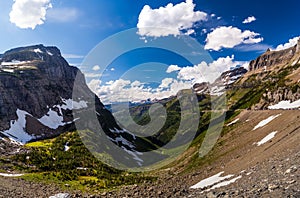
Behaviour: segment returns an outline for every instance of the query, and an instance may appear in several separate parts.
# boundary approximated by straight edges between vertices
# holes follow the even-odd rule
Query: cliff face
[[[284,50],[278,51],[272,51],[268,49],[265,53],[260,56],[255,60],[252,60],[249,65],[249,71],[253,71],[262,68],[267,69],[274,66],[279,65],[284,65],[290,63],[291,60],[293,59],[297,59],[297,61],[299,61],[300,55],[300,40],[299,40],[297,45],[294,45],[296,46]]]
[[[42,45],[37,45],[33,46],[13,49],[5,52],[0,60],[0,135],[22,143],[33,140],[42,138],[47,138],[61,133],[67,130],[75,129],[73,122],[75,118],[73,117],[72,110],[84,109],[88,107],[90,98],[96,99],[93,103],[99,109],[103,109],[103,105],[97,97],[90,91],[85,82],[84,76],[76,67],[70,66],[62,56],[58,48],[54,47],[46,47]],[[78,79],[76,83],[80,85],[79,92],[80,98],[72,98],[72,94],[75,78]]]

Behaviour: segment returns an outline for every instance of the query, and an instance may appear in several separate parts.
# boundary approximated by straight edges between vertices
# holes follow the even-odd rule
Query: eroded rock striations
[[[288,63],[292,60],[295,59],[295,61],[299,61],[300,59],[300,39],[299,39],[297,44],[294,46],[290,48],[284,50],[276,51],[272,51],[269,49],[263,54],[256,59],[257,60],[252,60],[249,65],[249,71],[252,71],[257,70],[261,68],[263,68],[267,70],[268,68],[273,67],[277,65],[283,65]]]

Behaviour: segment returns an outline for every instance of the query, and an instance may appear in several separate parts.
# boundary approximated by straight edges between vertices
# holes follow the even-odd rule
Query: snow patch
[[[80,101],[78,102],[71,99],[64,99],[62,98],[63,103],[66,103],[60,106],[60,107],[65,110],[70,109],[68,110],[72,110],[76,109],[75,110],[89,107],[87,106],[87,102],[85,101]],[[57,107],[59,107],[58,105]]]
[[[253,129],[254,130],[255,130],[266,125],[276,118],[280,116],[282,114],[277,114],[279,115],[274,115],[267,118],[268,119],[263,120],[256,125]]]
[[[50,109],[47,114],[42,117],[43,118],[41,118],[37,120],[43,124],[43,125],[48,127],[52,129],[56,129],[60,126],[62,126],[66,123],[63,122],[63,117],[59,115],[58,114],[57,112],[52,110],[53,109]]]
[[[215,185],[209,189],[211,190],[225,186],[229,185],[229,184],[233,183],[237,180],[242,178],[242,176],[237,176],[239,177],[236,177],[228,181],[224,181]]]
[[[190,187],[190,188],[194,189],[203,188],[216,184],[226,179],[228,179],[234,176],[235,175],[229,175],[222,177],[220,176],[225,172],[223,171],[219,173],[203,180],[196,184]]]
[[[48,197],[51,198],[70,198],[71,197],[70,194],[66,193],[58,193],[58,194]]]
[[[10,174],[4,173],[0,173],[0,176],[7,177],[19,177],[25,175],[23,174]]]
[[[32,50],[36,53],[42,53],[44,52],[40,49],[39,48]]]
[[[85,101],[81,101],[77,102],[72,100],[73,99],[65,99],[61,98],[64,104],[60,105],[54,105],[53,108],[58,108],[59,112],[57,112],[51,109],[49,109],[48,113],[37,120],[40,122],[40,123],[52,129],[56,129],[60,126],[65,126],[63,125],[69,124],[75,121],[76,119],[70,122],[64,122],[63,119],[62,109],[65,110],[70,109],[68,110],[79,109],[87,107],[87,102]],[[25,130],[26,126],[26,115],[34,117],[33,116],[27,112],[19,109],[18,108],[16,112],[18,119],[16,120],[12,120],[10,124],[10,128],[8,130],[1,132],[11,140],[11,142],[20,145],[24,144],[33,139],[37,138],[37,137],[33,135],[29,135]]]
[[[265,137],[260,141],[256,143],[258,145],[256,146],[261,146],[261,145],[266,143],[270,140],[274,138],[277,132],[278,131],[275,131],[271,133]]]
[[[228,124],[226,125],[228,126],[232,125],[239,121],[239,118],[236,119]]]
[[[7,136],[8,136],[10,140],[12,140],[13,143],[17,143],[14,141],[24,144],[34,138],[36,137],[25,132],[26,122],[26,115],[31,115],[24,111],[17,109],[16,113],[18,118],[17,120],[12,120],[10,124],[10,129],[3,132],[2,133]]]
[[[293,102],[289,101],[280,101],[279,103],[268,107],[268,109],[274,110],[275,109],[295,109],[300,107],[300,100],[298,100]]]
[[[63,126],[67,124],[70,124],[70,122],[66,123],[63,120],[63,114],[62,110],[68,110],[66,109],[72,110],[76,109],[75,110],[79,109],[86,108],[88,107],[86,101],[81,101],[77,102],[72,100],[73,99],[65,99],[61,98],[64,104],[60,105],[54,105],[53,108],[58,108],[60,115],[57,112],[50,109],[47,114],[42,117],[43,118],[38,119],[42,124],[52,129],[56,129],[60,126]]]
[[[1,65],[4,66],[8,66],[19,65],[28,63],[31,61],[25,61],[13,60],[10,62],[2,62]]]
[[[222,95],[226,92],[224,92],[225,87],[223,86],[215,86],[211,88],[211,95],[221,96]]]
[[[47,51],[46,51],[48,55],[53,56],[53,54],[51,52]]]
[[[67,142],[64,147],[64,151],[66,152],[71,148],[68,146],[68,142]]]

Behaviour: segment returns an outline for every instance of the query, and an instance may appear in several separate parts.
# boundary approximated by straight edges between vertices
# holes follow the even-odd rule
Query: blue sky
[[[36,0],[0,0],[0,19],[1,29],[0,34],[1,40],[0,53],[17,46],[24,46],[34,44],[41,44],[59,47],[69,63],[79,66],[87,75],[87,81],[99,95],[113,95],[112,93],[121,90],[114,90],[108,86],[123,86],[123,90],[132,93],[142,93],[140,97],[131,99],[136,100],[153,95],[154,90],[146,90],[147,87],[153,88],[155,83],[146,82],[148,78],[156,78],[150,82],[156,81],[157,86],[165,87],[155,91],[160,92],[157,97],[176,93],[177,89],[171,91],[171,86],[180,87],[183,80],[192,80],[189,84],[197,80],[188,77],[191,73],[196,74],[198,69],[192,65],[185,65],[184,61],[173,57],[169,53],[157,52],[149,52],[150,59],[139,54],[129,53],[127,58],[121,57],[105,70],[100,64],[98,69],[93,65],[81,65],[84,58],[97,44],[112,35],[130,28],[139,28],[143,26],[150,26],[167,27],[171,31],[165,32],[153,30],[142,32],[138,36],[149,42],[154,38],[161,38],[189,33],[190,37],[195,38],[215,60],[214,64],[207,62],[207,65],[219,66],[225,69],[231,66],[242,65],[255,58],[268,48],[276,49],[278,45],[288,43],[290,39],[300,36],[300,28],[298,24],[300,2],[296,0],[275,1],[249,0],[238,1],[234,0],[178,0],[174,1],[166,0],[115,0],[111,1],[103,0]],[[143,68],[148,71],[147,75],[138,70],[133,68],[136,63],[142,64],[144,60]],[[178,69],[168,73],[166,71],[170,65],[182,67],[190,67],[185,70]],[[165,61],[154,57],[151,61],[151,54],[157,54],[162,53],[161,57],[165,57]],[[130,69],[132,73],[121,79],[118,78]],[[120,96],[116,95],[108,98],[102,97],[107,101],[116,99]],[[100,77],[99,71],[111,71]],[[295,39],[290,42],[287,46],[294,44]],[[175,79],[181,76],[186,75],[183,79]],[[232,38],[222,37],[230,34]],[[154,69],[150,75],[151,65]],[[161,93],[163,89],[170,91]],[[132,87],[135,80],[136,88]],[[148,62],[158,62],[152,65]]]

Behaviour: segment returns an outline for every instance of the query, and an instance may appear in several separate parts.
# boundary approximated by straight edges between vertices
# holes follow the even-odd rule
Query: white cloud
[[[207,20],[207,13],[199,11],[194,11],[195,5],[192,0],[187,0],[178,4],[174,5],[170,2],[167,6],[156,9],[152,9],[149,5],[145,5],[139,15],[139,18],[137,26],[139,35],[144,36],[159,37],[173,35],[175,36],[180,35],[182,30],[187,30],[188,33],[192,33],[194,31],[191,31],[195,23],[201,21]]]
[[[244,24],[252,23],[252,22],[256,21],[256,18],[254,16],[250,16],[244,20],[243,23]]]
[[[63,57],[67,59],[80,59],[85,57],[83,55],[69,54],[62,54]]]
[[[100,66],[98,65],[94,65],[96,66],[93,66],[92,70],[96,71],[100,70]]]
[[[172,82],[173,84],[174,79],[172,78],[165,78],[165,80],[164,78],[159,86],[161,88],[168,88],[169,87]]]
[[[291,39],[289,39],[289,42],[284,44],[278,45],[275,50],[276,51],[287,49],[291,47],[295,46],[300,38],[300,35],[299,37],[295,37]]]
[[[96,73],[88,73],[84,72],[84,76],[87,78],[98,78],[102,76],[102,74]]]
[[[205,49],[211,49],[217,51],[218,51],[223,48],[232,48],[240,44],[249,44],[258,43],[264,40],[263,39],[262,37],[258,37],[261,35],[260,34],[247,30],[243,31],[235,27],[230,26],[228,27],[223,26],[215,29],[210,33],[207,35]]]
[[[179,66],[175,65],[170,65],[167,70],[166,72],[169,73],[176,71],[179,71],[181,68]]]
[[[238,66],[242,66],[247,68],[247,62],[239,61],[234,61],[234,55],[225,57],[221,57],[213,62],[208,64],[205,62],[201,62],[200,64],[193,66],[185,67],[180,70],[178,74],[177,78],[183,80],[188,80],[194,82],[192,83],[201,82],[214,82],[220,75],[222,73],[229,70],[230,68]]]
[[[96,79],[92,79],[88,84],[88,86],[96,95],[97,93],[97,92],[100,88],[101,80]]]
[[[109,70],[114,71],[115,71],[115,68],[112,68]]]
[[[164,78],[157,87],[149,87],[146,83],[138,81],[134,81],[119,79],[120,80],[111,81],[99,86],[99,82],[101,81],[93,80],[87,85],[101,98],[101,100],[105,103],[127,101],[139,101],[144,100],[149,98],[154,99],[160,99],[175,95],[182,89],[188,89],[192,87],[194,83],[199,82],[212,82],[223,72],[228,70],[232,67],[241,66],[247,67],[248,63],[247,62],[237,61],[234,60],[234,56],[222,57],[213,62],[208,64],[204,62],[194,66],[181,67],[179,70],[173,70],[175,71],[179,71],[176,78]]]
[[[10,17],[10,22],[15,24],[18,27],[24,29],[29,28],[34,29],[38,25],[42,25],[46,19],[46,14],[48,9],[53,7],[52,6],[49,0],[14,0],[14,5],[13,3],[12,9],[9,15]]]
[[[192,81],[193,83],[200,82],[208,82],[206,81],[213,82],[222,73],[229,70],[232,68],[239,66],[247,67],[248,62],[242,61],[235,61],[234,59],[234,55],[230,56],[224,57],[221,57],[211,63],[202,62],[197,65],[184,67],[180,68],[179,73],[178,71],[177,79],[181,80]]]
[[[47,14],[48,19],[56,22],[64,23],[65,22],[73,21],[77,19],[79,15],[79,11],[75,8],[54,8],[50,10],[49,10]]]

